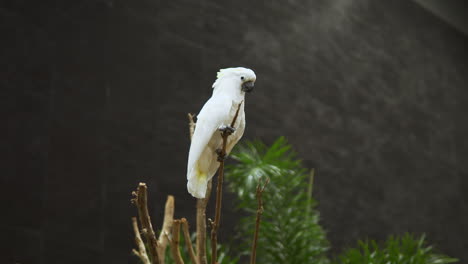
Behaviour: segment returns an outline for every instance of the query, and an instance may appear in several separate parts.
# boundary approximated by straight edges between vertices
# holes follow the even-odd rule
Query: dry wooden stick
[[[139,229],[136,217],[132,217],[132,222],[133,228],[135,235],[135,242],[138,248],[138,250],[134,249],[132,251],[135,255],[139,257],[143,264],[151,264],[151,263],[148,257],[145,246],[141,238]]]
[[[258,183],[256,190],[256,196],[258,204],[256,218],[255,230],[254,235],[251,253],[250,264],[255,264],[256,262],[256,253],[258,237],[260,226],[261,217],[263,212],[263,204],[262,195],[265,188],[269,182],[270,180],[268,177],[265,183],[261,188],[261,182]]]
[[[171,249],[172,255],[174,260],[176,264],[184,264],[184,262],[181,255],[179,247],[180,237],[180,227],[181,221],[179,220],[173,220],[172,234]]]
[[[169,242],[168,237],[169,233],[170,235],[172,231],[173,220],[174,214],[174,197],[171,195],[169,195],[166,200],[164,218],[162,227],[161,232],[159,236],[158,243],[158,254],[162,264],[163,263],[164,263],[166,248]]]
[[[207,190],[206,193],[205,198],[201,199],[197,199],[196,208],[196,248],[198,264],[207,264],[206,249],[206,208],[210,197],[212,186],[212,182],[211,178],[208,182]],[[188,116],[189,122],[190,140],[192,138],[196,125],[194,121],[194,114],[189,113]]]
[[[212,186],[212,181],[211,178],[208,182],[208,184],[205,198],[201,199],[197,199],[196,228],[196,247],[198,262],[200,264],[207,264],[206,247],[206,237],[207,233],[206,228],[206,208],[211,194]]]
[[[184,237],[185,242],[192,264],[197,264],[198,262],[197,257],[195,254],[191,240],[189,229],[188,220],[187,222],[186,218],[182,218],[181,221]]]
[[[190,139],[192,139],[195,128],[195,124],[196,125],[194,121],[195,114],[189,113],[188,114],[189,123]]]
[[[222,148],[220,152],[218,152],[218,160],[220,164],[218,171],[217,184],[216,200],[215,215],[215,219],[212,226],[211,235],[211,253],[212,251],[211,260],[211,264],[217,264],[217,231],[219,227],[221,213],[222,197],[222,189],[224,173],[224,160],[226,153],[227,138],[231,135],[226,128],[221,134],[223,141]],[[238,116],[243,101],[241,101],[238,106],[237,110],[231,124],[232,129],[233,128]]]
[[[149,246],[149,250],[153,261],[156,264],[164,263],[160,258],[158,252],[158,242],[154,231],[151,222],[151,218],[150,218],[147,206],[147,187],[145,183],[139,183],[137,190],[137,192],[132,192],[135,197],[133,200],[137,207],[139,219],[142,227],[142,232]]]

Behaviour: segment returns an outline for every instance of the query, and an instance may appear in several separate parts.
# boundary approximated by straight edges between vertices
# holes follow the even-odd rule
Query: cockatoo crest
[[[232,68],[220,69],[217,73],[217,78],[212,87],[212,88],[216,88],[221,81],[221,80],[226,79],[233,77],[244,77],[244,81],[255,81],[256,77],[255,73],[251,70],[246,68],[240,67],[235,67],[237,68]]]

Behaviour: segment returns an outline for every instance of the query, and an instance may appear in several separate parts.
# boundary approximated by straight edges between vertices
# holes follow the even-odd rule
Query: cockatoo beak
[[[252,91],[254,87],[254,82],[252,81],[247,81],[243,83],[242,86],[242,91],[246,92],[248,93]]]

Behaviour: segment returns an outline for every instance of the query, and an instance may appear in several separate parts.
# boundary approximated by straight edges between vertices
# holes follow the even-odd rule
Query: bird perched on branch
[[[196,125],[192,139],[189,153],[187,171],[187,184],[188,192],[193,196],[197,198],[204,198],[206,194],[207,186],[208,181],[213,177],[217,170],[219,165],[218,158],[222,147],[223,141],[220,131],[226,131],[231,134],[227,139],[226,152],[222,154],[229,154],[232,149],[242,136],[244,132],[245,126],[244,98],[246,93],[252,92],[256,76],[252,70],[245,68],[239,67],[233,68],[222,69],[217,73],[217,78],[213,85],[213,93],[211,97],[205,104],[198,115]],[[231,128],[231,124],[238,109],[239,109],[238,115],[235,124]]]

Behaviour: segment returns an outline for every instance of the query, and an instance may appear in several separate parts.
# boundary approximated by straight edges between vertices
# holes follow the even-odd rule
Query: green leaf
[[[399,237],[390,236],[381,248],[378,246],[377,242],[372,240],[368,241],[359,241],[358,247],[349,249],[335,259],[334,264],[416,264],[444,264],[457,262],[457,259],[448,257],[434,252],[433,247],[426,245],[424,234],[420,238],[416,238],[408,233],[403,236]]]
[[[263,195],[264,209],[260,230],[257,254],[257,263],[329,263],[325,255],[329,245],[322,227],[318,224],[319,218],[318,212],[315,210],[316,202],[307,192],[309,185],[309,179],[308,175],[285,138],[281,137],[269,147],[258,141],[250,142],[237,147],[231,155],[239,163],[227,167],[225,175],[229,184],[229,189],[238,196],[239,200],[237,206],[242,211],[249,212],[250,216],[242,217],[241,224],[238,228],[240,238],[243,242],[240,251],[250,253],[250,248],[255,226],[255,213],[257,206],[255,191],[258,183],[270,178],[270,182]]]

